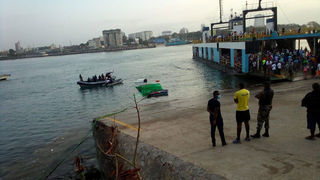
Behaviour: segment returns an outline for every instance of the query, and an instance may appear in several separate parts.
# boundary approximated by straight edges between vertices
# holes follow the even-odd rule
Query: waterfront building
[[[53,49],[56,49],[56,45],[55,44],[51,44],[50,47],[51,51]]]
[[[19,42],[15,43],[15,48],[17,53],[20,53],[22,50],[22,48],[20,44],[20,41],[17,41]]]
[[[172,31],[163,31],[162,34],[162,36],[170,36],[172,33]]]
[[[128,35],[130,37],[128,38],[133,40],[137,38],[141,39],[142,41],[146,41],[150,39],[152,37],[153,33],[152,31],[142,31],[144,32],[132,33]]]
[[[104,30],[103,33],[104,44],[105,48],[119,47],[123,46],[123,39],[121,29],[112,29],[110,30]]]
[[[103,39],[102,37],[97,37],[99,38],[94,38],[90,40],[88,40],[88,45],[90,49],[98,49],[102,47],[102,43],[100,43],[104,40]]]
[[[182,34],[187,34],[188,33],[188,29],[184,27],[181,29],[180,29],[179,33]]]

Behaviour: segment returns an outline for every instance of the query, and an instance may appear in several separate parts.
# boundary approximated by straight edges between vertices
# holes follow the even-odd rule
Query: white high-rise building
[[[133,40],[137,38],[141,39],[142,41],[146,41],[150,39],[152,37],[153,33],[152,31],[142,31],[144,32],[133,33],[128,35],[129,39],[133,39]]]
[[[93,49],[97,49],[102,47],[101,41],[104,41],[102,37],[98,37],[100,38],[93,38],[93,39],[88,41],[88,44],[89,48]]]
[[[265,25],[265,21],[264,17],[260,17],[264,15],[260,14],[258,14],[254,16],[256,17],[254,20],[254,27],[264,27]]]
[[[15,46],[16,52],[21,52],[22,50],[22,48],[20,44],[20,42],[19,40],[16,44],[15,42]]]
[[[120,29],[113,29],[109,30],[104,30],[103,32],[104,44],[105,48],[112,47],[119,47],[123,46],[122,33]]]
[[[162,36],[170,36],[172,33],[172,31],[163,31],[162,34]]]

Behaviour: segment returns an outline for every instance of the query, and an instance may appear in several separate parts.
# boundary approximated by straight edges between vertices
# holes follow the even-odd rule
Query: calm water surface
[[[4,61],[0,61],[0,74],[11,73],[9,80],[0,82],[0,179],[34,179],[63,157],[90,129],[90,123],[93,118],[122,109],[132,102],[132,95],[137,92],[134,85],[134,81],[141,78],[148,78],[149,81],[160,80],[163,87],[169,90],[169,96],[149,100],[143,103],[151,103],[163,100],[182,99],[205,93],[211,93],[213,89],[234,88],[236,83],[242,81],[237,78],[210,68],[203,64],[192,60],[192,52],[190,44],[185,46],[167,47],[116,52],[87,54]],[[108,72],[114,70],[116,76],[124,79],[124,84],[109,88],[102,88],[81,90],[76,83],[80,72],[85,79],[89,76]],[[95,148],[94,150],[92,138],[72,155],[82,154],[88,163],[95,164]],[[65,173],[72,165],[72,159],[64,163],[65,168],[58,168],[52,177]]]

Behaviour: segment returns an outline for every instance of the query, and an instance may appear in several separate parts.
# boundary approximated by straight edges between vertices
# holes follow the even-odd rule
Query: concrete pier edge
[[[137,167],[140,168],[140,172],[143,179],[200,179],[221,180],[226,178],[208,172],[204,169],[197,166],[189,162],[184,161],[181,159],[171,154],[157,148],[149,144],[140,141],[138,146],[137,161]],[[129,135],[123,133],[116,128],[116,145],[114,151],[120,154],[126,158],[131,161],[133,160],[136,138]],[[112,123],[97,121],[93,133],[96,145],[101,146],[101,144],[107,142],[112,135]],[[110,175],[115,169],[115,162],[114,158],[106,157],[99,147],[97,147],[97,156],[100,168],[105,180],[106,179],[114,179]],[[120,159],[117,163],[122,164],[125,170],[134,168],[127,163]]]

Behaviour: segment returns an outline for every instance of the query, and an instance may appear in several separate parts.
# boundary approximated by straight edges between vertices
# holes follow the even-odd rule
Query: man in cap
[[[259,99],[259,108],[257,118],[258,123],[257,124],[257,130],[256,134],[252,135],[251,136],[251,137],[256,138],[260,138],[260,132],[264,122],[265,126],[265,133],[262,135],[265,137],[269,137],[269,115],[272,108],[272,101],[274,94],[273,90],[270,87],[270,82],[265,82],[264,85],[264,90],[256,95],[255,97],[258,99]]]

